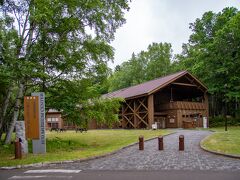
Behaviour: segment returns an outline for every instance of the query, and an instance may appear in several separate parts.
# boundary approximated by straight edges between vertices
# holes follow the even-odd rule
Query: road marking
[[[23,173],[78,173],[82,171],[80,170],[74,170],[60,169],[46,169],[42,170],[29,170]]]
[[[13,176],[8,179],[32,179],[36,178],[35,179],[44,178],[48,178],[51,179],[49,178],[53,179],[51,178],[58,179],[56,178],[61,179],[70,179],[73,177],[71,176],[48,176],[45,175],[41,176]]]
[[[47,176],[13,176],[8,179],[25,179],[38,178],[43,178]]]

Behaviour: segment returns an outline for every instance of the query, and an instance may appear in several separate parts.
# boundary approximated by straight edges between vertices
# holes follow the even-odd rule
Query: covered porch
[[[152,128],[152,124],[156,124],[157,128],[191,128],[207,126],[205,120],[208,119],[208,102],[207,91],[198,84],[197,84],[195,80],[184,76],[170,83],[166,86],[158,89],[154,92],[148,95],[126,99],[125,103],[123,103],[122,108],[120,113],[121,125],[122,128]]]

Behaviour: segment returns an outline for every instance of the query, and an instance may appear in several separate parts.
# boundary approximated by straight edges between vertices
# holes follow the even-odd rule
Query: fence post
[[[185,136],[181,135],[179,137],[179,151],[184,151],[184,137]]]
[[[139,150],[144,150],[144,137],[143,136],[139,136]]]
[[[159,136],[158,139],[159,150],[163,150],[163,136]]]
[[[21,139],[17,138],[17,140],[15,142],[15,159],[21,159],[22,157],[22,155],[21,142],[20,143]]]

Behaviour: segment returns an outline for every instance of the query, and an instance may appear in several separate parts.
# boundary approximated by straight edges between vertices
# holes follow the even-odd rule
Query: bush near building
[[[225,126],[225,123],[226,117],[221,116],[217,116],[215,117],[210,117],[209,120],[209,126],[210,128],[214,127],[218,127]],[[227,118],[227,125],[230,126],[240,126],[240,118],[236,118],[230,117],[231,118]]]

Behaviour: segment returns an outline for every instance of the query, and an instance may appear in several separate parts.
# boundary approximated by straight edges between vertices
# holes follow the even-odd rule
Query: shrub
[[[224,126],[225,124],[225,117],[221,116],[217,116],[215,117],[210,117],[209,120],[209,127],[217,127]],[[230,117],[232,118],[227,118],[227,125],[232,126],[240,126],[240,118],[236,118]]]

